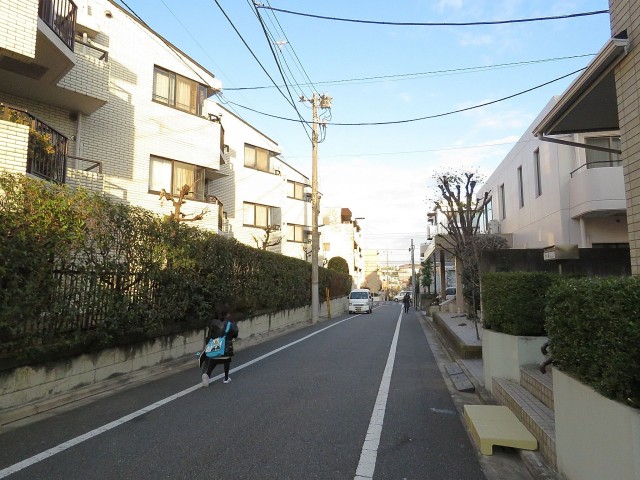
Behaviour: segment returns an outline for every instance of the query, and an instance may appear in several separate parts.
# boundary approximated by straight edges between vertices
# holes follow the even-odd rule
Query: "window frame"
[[[244,201],[243,204],[243,227],[259,228],[263,229],[268,228],[273,225],[274,211],[275,207],[267,205]],[[256,208],[266,208],[267,224],[265,225],[257,224],[256,220],[258,216]],[[253,223],[247,223],[246,212],[249,206],[253,206]]]
[[[533,151],[533,161],[535,180],[535,194],[536,198],[542,196],[542,177],[540,159],[540,149],[538,148]]]
[[[207,97],[208,86],[164,68],[154,65],[153,76],[153,82],[152,101],[188,113],[198,116],[203,116],[204,101]],[[181,106],[178,101],[178,90],[180,85],[188,85],[193,89],[189,93],[189,105]],[[158,92],[158,86],[157,77],[160,73],[168,78],[168,90],[165,97]]]
[[[149,164],[148,193],[160,194],[162,189],[154,188],[160,185],[153,185],[154,180],[153,169],[155,163],[166,162],[170,162],[171,173],[171,177],[168,182],[171,186],[171,191],[167,193],[178,196],[183,185],[176,185],[176,167],[188,166],[193,168],[195,190],[184,198],[196,201],[205,202],[207,193],[206,182],[206,168],[201,166],[168,158],[155,155],[150,155]]]
[[[288,223],[287,226],[287,241],[290,242],[301,243],[305,243],[305,229],[307,229],[306,225]],[[298,239],[298,235],[296,233],[299,229],[300,235],[300,239]],[[293,231],[293,237],[291,234]]]
[[[587,169],[596,168],[601,168],[621,166],[622,164],[621,154],[610,152],[604,152],[588,149],[585,149],[585,163]],[[589,143],[589,141],[600,140],[607,140],[607,145],[605,148],[620,150],[621,148],[621,136],[610,135],[606,136],[593,136],[584,138],[584,142],[586,145],[603,146],[595,143]],[[589,161],[589,157],[596,154],[608,156],[608,160],[595,160]],[[614,141],[617,143],[617,146],[613,145]]]
[[[287,194],[287,197],[293,199],[300,200],[304,200],[305,198],[304,190],[307,185],[303,183],[291,180],[287,180],[289,189],[292,185],[293,191],[293,197],[290,193],[290,190]],[[296,194],[296,187],[300,187],[300,194],[298,197]]]
[[[523,168],[521,164],[517,169],[518,188],[519,204],[519,208],[523,208],[525,204],[524,191],[524,190]]]
[[[249,144],[244,144],[244,167],[249,168],[267,173],[271,173],[272,157],[274,156],[273,152],[266,149]],[[261,160],[258,156],[258,154],[263,152],[266,154],[266,166],[262,167],[260,165]],[[254,153],[253,157],[253,161],[248,163],[248,158],[247,151],[252,149]]]
[[[499,192],[500,212],[500,219],[502,220],[506,219],[506,207],[505,186],[503,182],[498,188],[499,188]]]

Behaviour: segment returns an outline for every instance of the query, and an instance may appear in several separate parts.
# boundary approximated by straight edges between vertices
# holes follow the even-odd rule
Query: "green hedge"
[[[482,278],[482,295],[483,327],[496,331],[512,335],[531,336],[546,336],[544,312],[544,297],[557,275],[537,272],[497,272],[485,274]]]
[[[311,265],[305,261],[257,249],[207,231],[155,215],[144,209],[120,204],[82,190],[43,182],[20,175],[1,174],[0,182],[0,369],[37,360],[42,361],[139,341],[202,327],[224,310],[234,312],[238,319],[311,305]],[[347,296],[351,285],[351,277],[319,267],[320,300],[325,300],[325,289],[330,288],[332,298]]]
[[[547,327],[551,343],[552,355],[557,366],[607,397],[640,408],[640,277],[624,277],[620,278],[565,278],[547,293],[546,306]]]

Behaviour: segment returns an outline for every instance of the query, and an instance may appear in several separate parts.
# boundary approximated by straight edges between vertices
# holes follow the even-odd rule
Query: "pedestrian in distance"
[[[205,341],[205,347],[211,339],[215,339],[225,336],[225,348],[223,354],[214,358],[210,358],[206,355],[204,347],[200,358],[200,362],[202,374],[202,383],[204,387],[209,387],[211,374],[217,364],[223,364],[224,374],[224,378],[223,383],[227,384],[232,380],[229,376],[231,358],[234,354],[233,347],[233,340],[238,337],[239,331],[237,324],[233,319],[231,313],[227,313],[222,316],[224,320],[214,319],[210,323]]]
[[[404,307],[404,312],[407,313],[408,313],[410,307],[412,302],[411,303],[411,298],[409,293],[407,292],[403,298],[402,303],[403,301]]]

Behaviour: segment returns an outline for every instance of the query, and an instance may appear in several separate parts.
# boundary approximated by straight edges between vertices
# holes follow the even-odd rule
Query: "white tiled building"
[[[349,272],[352,277],[354,289],[365,285],[365,262],[361,228],[356,219],[352,219],[352,212],[347,208],[322,208],[322,235],[320,245],[320,256],[328,261],[334,257],[341,257],[345,259],[349,267]]]
[[[223,232],[246,244],[261,248],[269,232],[268,250],[307,260],[307,254],[310,250],[311,205],[307,193],[310,182],[307,177],[289,165],[278,156],[280,149],[275,142],[227,110],[210,101],[209,111],[219,111],[224,133],[223,150],[225,162],[221,167],[222,176],[211,183],[212,190],[224,206],[224,221]]]
[[[204,218],[195,225],[231,236],[253,247],[265,238],[265,227],[272,227],[269,242],[282,241],[268,249],[291,256],[307,260],[311,212],[305,189],[310,183],[308,178],[277,157],[280,150],[275,142],[210,99],[222,86],[213,75],[116,4],[108,0],[7,0],[0,3],[0,144],[0,169],[29,174],[57,182],[83,186],[129,204],[143,207],[159,214],[170,214],[175,210],[169,200],[160,198],[163,189],[176,195],[184,184],[191,185],[191,194],[180,212],[190,215],[205,212]],[[14,122],[17,115],[50,136],[56,147],[56,157],[35,161],[28,157],[29,125]]]
[[[204,100],[220,89],[220,82],[209,72],[114,3],[107,0],[80,0],[78,9],[69,1],[7,0],[0,3],[2,30],[0,37],[0,100],[4,116],[0,123],[0,138],[7,139],[0,146],[0,168],[29,173],[46,179],[72,184],[81,184],[127,203],[144,207],[158,213],[170,214],[173,207],[158,200],[161,189],[176,192],[185,182],[192,186],[192,200],[182,208],[184,213],[208,212],[200,225],[217,231],[219,214],[217,203],[207,203],[209,183],[219,175],[221,126],[206,113]],[[29,130],[27,126],[5,121],[27,110],[31,123],[53,135],[53,143],[57,150],[55,160],[37,161],[28,158],[24,142]]]
[[[602,131],[595,133],[574,133],[553,136],[551,140],[560,140],[565,144],[542,141],[533,135],[533,129],[557,103],[559,97],[554,97],[497,168],[486,181],[479,194],[490,191],[491,203],[488,209],[489,221],[485,227],[495,233],[512,234],[513,248],[543,248],[560,244],[574,244],[581,248],[624,246],[628,244],[625,192],[622,166],[619,154],[612,152],[620,148],[619,131]],[[595,150],[591,147],[603,147],[611,151]]]

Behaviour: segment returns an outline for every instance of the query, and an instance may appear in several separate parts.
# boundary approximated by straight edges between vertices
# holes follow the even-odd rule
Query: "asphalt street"
[[[416,312],[402,313],[399,304],[389,303],[378,305],[372,314],[345,315],[313,325],[238,351],[232,362],[231,384],[221,383],[221,365],[213,373],[215,379],[208,388],[202,387],[195,357],[192,367],[43,418],[17,425],[0,434],[0,478],[21,479],[179,479],[202,478],[229,479],[437,479],[468,480],[485,479],[477,451],[471,443]]]

